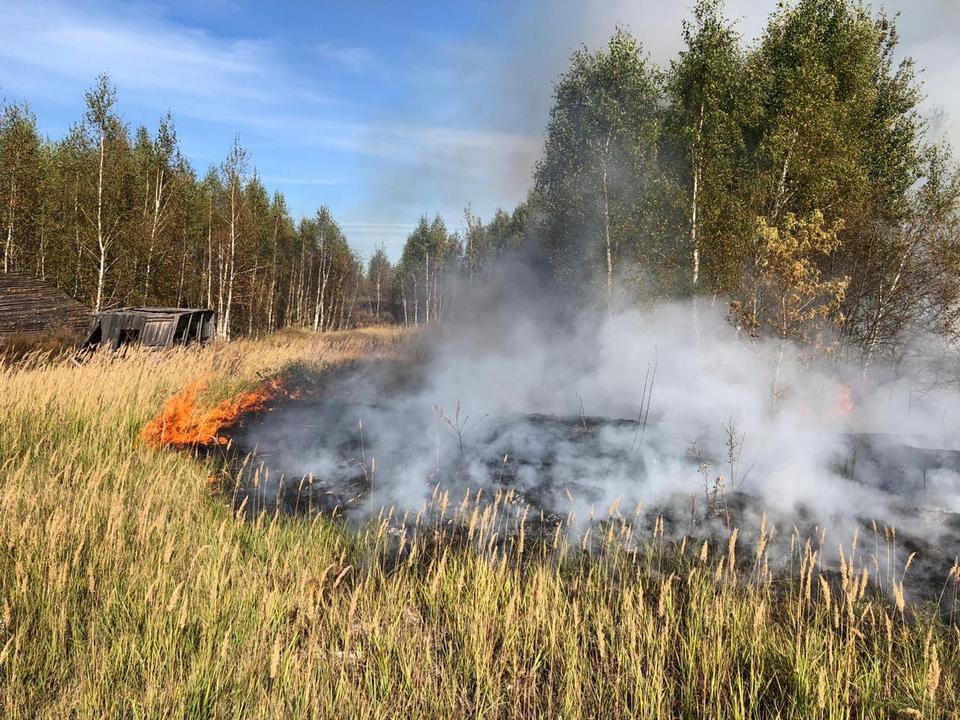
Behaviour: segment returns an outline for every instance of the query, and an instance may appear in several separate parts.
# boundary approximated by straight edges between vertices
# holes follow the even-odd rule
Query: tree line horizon
[[[325,205],[310,217],[294,220],[281,193],[266,190],[237,138],[225,161],[200,176],[182,156],[169,112],[152,136],[142,125],[131,133],[116,112],[116,91],[105,74],[86,92],[86,116],[57,141],[42,138],[27,104],[6,104],[0,121],[0,206],[3,270],[35,273],[98,310],[124,304],[204,305],[218,311],[218,335],[256,334],[294,325],[326,330],[379,321],[419,324],[455,318],[458,291],[489,279],[499,265],[536,258],[537,268],[556,293],[574,306],[598,296],[611,303],[614,285],[626,287],[636,301],[704,297],[725,302],[734,325],[747,336],[771,336],[832,353],[839,350],[866,363],[899,353],[912,334],[933,334],[955,344],[960,334],[960,178],[948,143],[935,137],[920,111],[923,94],[912,59],[896,60],[896,19],[857,0],[803,0],[774,9],[759,40],[748,46],[724,13],[722,0],[698,0],[681,29],[685,47],[667,66],[656,66],[630,31],[618,26],[603,48],[576,50],[556,83],[542,151],[527,198],[513,210],[498,209],[486,223],[466,207],[462,232],[451,232],[440,217],[422,216],[394,265],[380,246],[365,265]]]

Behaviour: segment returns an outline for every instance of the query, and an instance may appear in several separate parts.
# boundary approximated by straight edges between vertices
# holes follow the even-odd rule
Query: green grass
[[[470,534],[468,542],[446,542],[440,529],[425,520],[399,543],[384,522],[354,533],[328,521],[265,516],[251,522],[235,515],[211,481],[212,468],[183,453],[151,450],[139,438],[140,427],[184,384],[207,376],[207,403],[230,396],[295,363],[325,368],[363,355],[391,353],[401,334],[382,330],[325,335],[290,333],[187,353],[135,353],[115,362],[101,357],[82,367],[51,361],[0,370],[0,712],[4,718],[332,717],[929,718],[956,718],[960,712],[960,633],[928,612],[880,600],[865,591],[860,563],[831,586],[822,578],[813,548],[795,542],[794,576],[776,581],[766,569],[765,550],[738,542],[711,548],[666,540],[661,531],[643,534],[623,518],[594,531],[607,551],[599,555],[581,553],[577,540],[495,537],[502,517],[472,500],[449,500]]]

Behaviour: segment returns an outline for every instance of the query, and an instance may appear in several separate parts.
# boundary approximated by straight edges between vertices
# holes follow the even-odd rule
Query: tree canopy
[[[603,47],[577,49],[556,81],[541,160],[534,166],[530,195],[513,210],[499,209],[484,220],[468,205],[461,226],[452,232],[440,216],[420,216],[394,266],[381,246],[365,266],[326,207],[299,222],[292,218],[282,195],[266,189],[238,138],[224,163],[201,176],[181,157],[173,116],[162,117],[155,133],[126,127],[117,113],[117,96],[108,76],[98,77],[88,92],[86,116],[58,141],[43,140],[26,105],[6,105],[0,117],[0,206],[3,269],[35,272],[97,308],[138,303],[207,305],[220,311],[220,334],[260,332],[291,324],[326,329],[377,318],[415,324],[455,318],[458,297],[512,262],[533,268],[571,308],[598,300],[610,307],[615,284],[644,299],[708,297],[731,304],[731,319],[745,329],[844,350],[869,363],[879,354],[895,354],[907,332],[930,332],[960,340],[960,235],[957,224],[960,183],[949,146],[930,140],[920,109],[922,91],[912,59],[899,59],[895,20],[857,0],[803,0],[778,5],[756,43],[746,44],[719,0],[697,0],[680,30],[684,48],[666,67],[658,67],[628,30],[618,26]]]

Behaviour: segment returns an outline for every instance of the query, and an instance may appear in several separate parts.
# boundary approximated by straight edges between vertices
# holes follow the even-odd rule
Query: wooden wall
[[[36,278],[18,273],[0,273],[0,341],[21,340],[52,335],[63,337],[76,335],[81,336],[88,330],[92,317],[92,311],[60,290]]]

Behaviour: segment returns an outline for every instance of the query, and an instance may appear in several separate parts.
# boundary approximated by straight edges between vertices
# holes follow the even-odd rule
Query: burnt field
[[[429,363],[361,362],[318,375],[291,373],[281,381],[291,392],[247,414],[228,433],[232,479],[224,483],[232,504],[250,516],[277,511],[295,516],[326,515],[356,527],[385,519],[395,536],[425,522],[450,542],[459,542],[470,519],[464,507],[491,512],[497,537],[486,549],[511,546],[520,532],[549,544],[574,539],[591,554],[603,555],[611,526],[631,528],[620,549],[636,552],[656,530],[674,540],[724,548],[734,530],[747,545],[763,539],[774,576],[796,571],[796,557],[808,539],[817,550],[822,571],[839,576],[841,564],[870,566],[872,588],[888,594],[898,582],[907,602],[938,603],[944,617],[957,617],[957,596],[949,580],[960,551],[960,451],[922,446],[916,436],[854,432],[846,421],[818,431],[817,482],[831,482],[849,501],[830,508],[803,499],[778,502],[776,485],[762,475],[783,470],[763,452],[755,454],[734,427],[725,424],[723,445],[711,447],[712,430],[691,424],[687,440],[663,436],[658,427],[670,413],[655,406],[650,377],[636,418],[588,416],[580,406],[577,414],[514,413],[472,415],[458,402],[446,408],[430,402]]]

